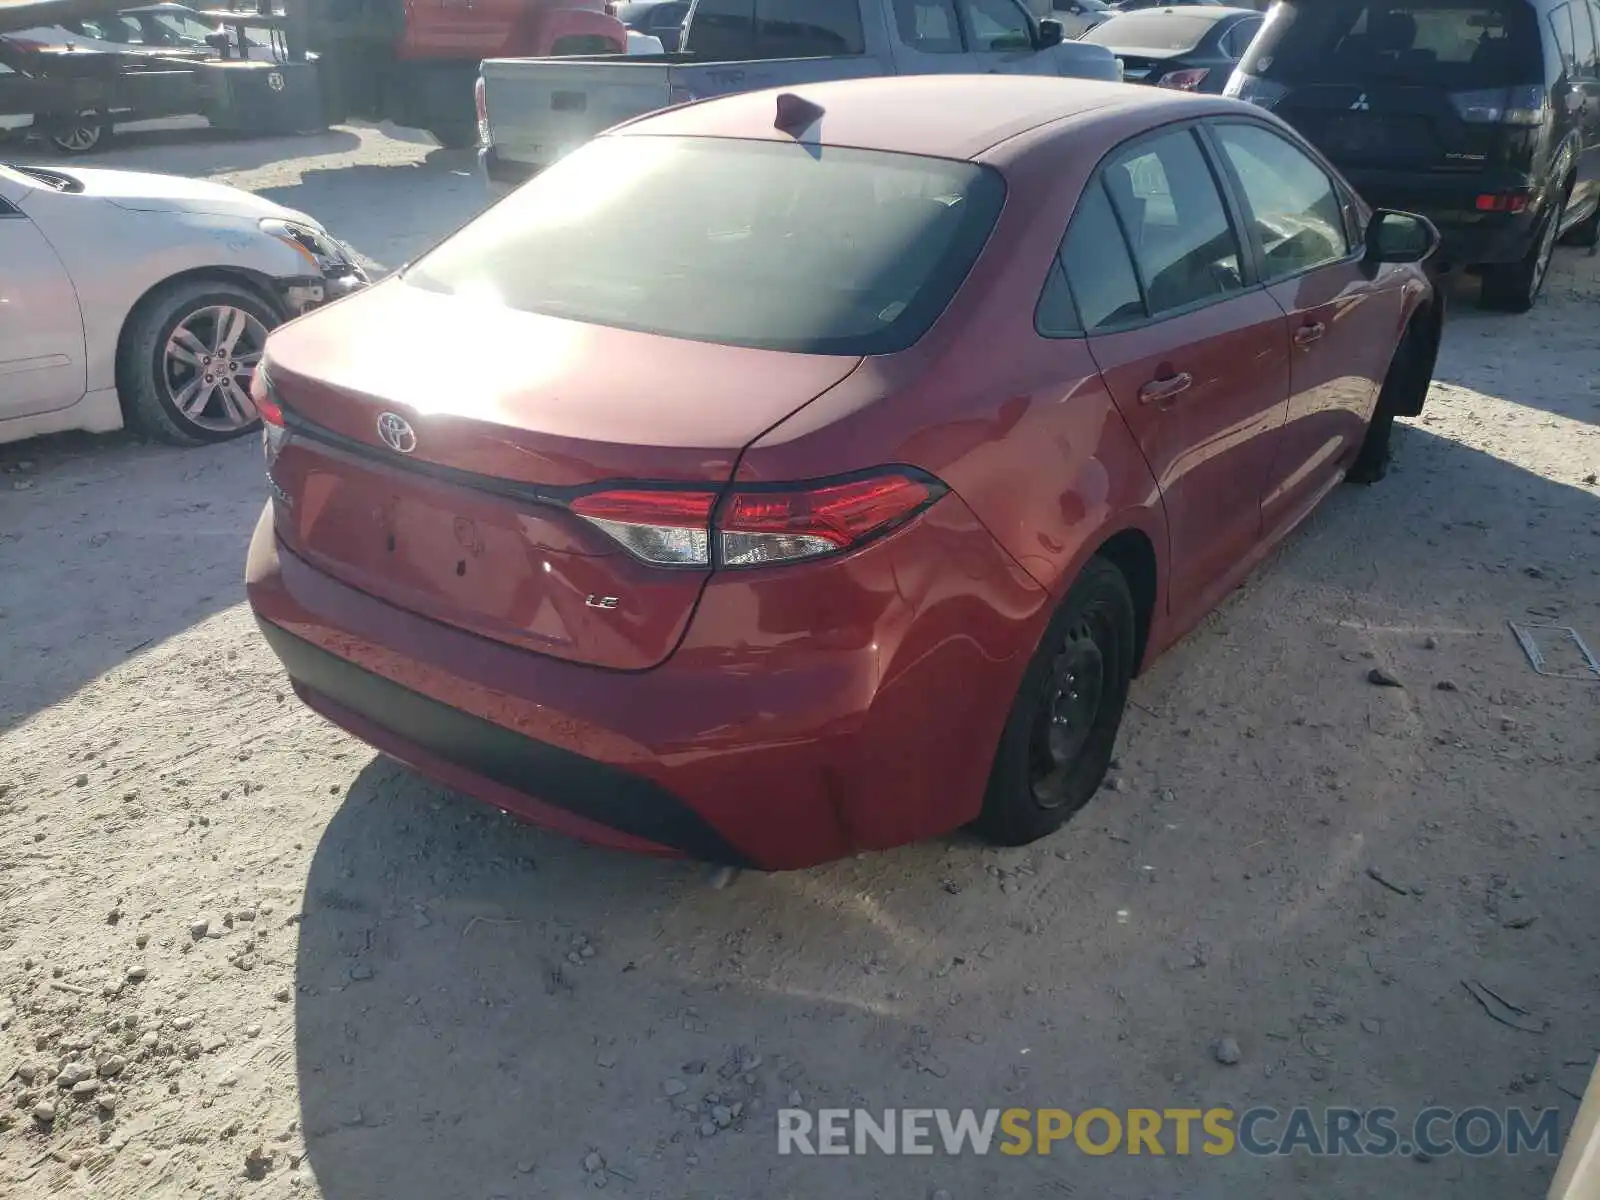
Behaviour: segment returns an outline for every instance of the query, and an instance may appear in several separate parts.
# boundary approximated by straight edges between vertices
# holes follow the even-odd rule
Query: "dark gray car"
[[[1223,91],[1234,69],[1264,22],[1261,13],[1248,9],[1207,5],[1156,8],[1116,15],[1082,35],[1081,41],[1107,47],[1123,62],[1126,81],[1216,95]]]

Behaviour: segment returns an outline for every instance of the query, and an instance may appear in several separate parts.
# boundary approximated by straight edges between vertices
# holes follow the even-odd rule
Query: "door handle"
[[[1187,372],[1182,372],[1148,382],[1139,389],[1138,398],[1141,403],[1150,403],[1169,404],[1192,386],[1193,380],[1192,375]]]
[[[1319,322],[1314,322],[1303,325],[1294,331],[1293,338],[1296,345],[1303,348],[1308,347],[1322,338],[1325,333],[1325,325]]]

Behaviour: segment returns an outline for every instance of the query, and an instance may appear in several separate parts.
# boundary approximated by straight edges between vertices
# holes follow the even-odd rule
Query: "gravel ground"
[[[1545,301],[1528,317],[1491,317],[1457,304],[1425,416],[1399,429],[1396,469],[1379,487],[1342,489],[1241,591],[1136,685],[1114,780],[1069,829],[1027,850],[993,851],[962,837],[712,890],[702,868],[610,855],[528,828],[409,775],[299,707],[241,603],[244,548],[264,495],[255,443],[179,452],[122,439],[61,438],[0,449],[0,1194],[412,1200],[571,1197],[597,1189],[637,1197],[932,1197],[1541,1196],[1554,1163],[1546,1157],[1344,1159],[1088,1155],[823,1159],[778,1156],[772,1110],[783,1105],[1152,1107],[1518,1105],[1560,1108],[1564,1128],[1600,1043],[1599,838],[1600,687],[1536,676],[1507,631],[1508,618],[1573,624],[1600,648],[1600,366],[1594,336],[1600,260],[1563,249]],[[229,144],[188,132],[132,137],[96,161],[226,179],[311,212],[381,265],[394,266],[475,211],[469,159],[365,128],[316,137]],[[1476,980],[1528,1012],[1503,1025],[1462,984]]]

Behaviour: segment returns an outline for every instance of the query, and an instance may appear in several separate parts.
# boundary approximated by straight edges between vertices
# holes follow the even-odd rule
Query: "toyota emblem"
[[[283,75],[277,71],[270,71],[267,77],[267,82],[269,89],[275,92],[282,92],[285,88],[285,80]]]
[[[416,449],[417,441],[414,429],[406,419],[393,412],[384,412],[378,418],[377,427],[380,438],[394,451],[404,454],[412,453]]]

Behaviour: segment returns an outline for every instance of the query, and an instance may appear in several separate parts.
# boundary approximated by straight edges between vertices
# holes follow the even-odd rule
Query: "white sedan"
[[[0,443],[66,430],[109,431],[125,427],[180,446],[222,441],[260,427],[248,386],[268,331],[285,320],[365,285],[367,278],[352,252],[311,218],[238,189],[179,177],[102,169],[64,169],[0,164]]]

